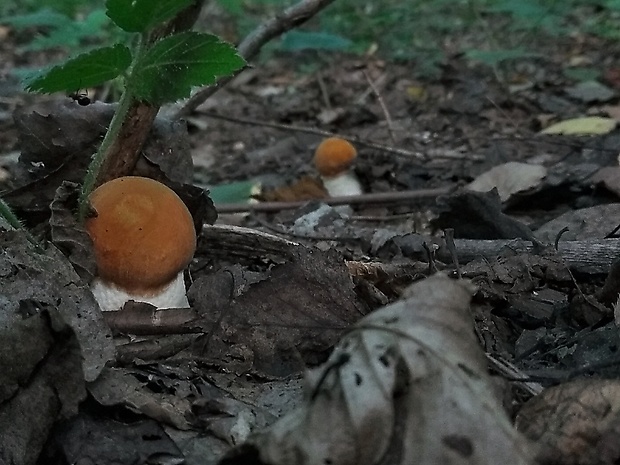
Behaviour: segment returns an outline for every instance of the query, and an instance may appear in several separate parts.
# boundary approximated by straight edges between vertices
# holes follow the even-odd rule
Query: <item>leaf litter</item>
[[[452,280],[440,273],[407,288],[401,301],[376,311],[358,322],[339,342],[327,362],[305,374],[304,404],[252,438],[241,447],[228,453],[220,464],[245,463],[251,457],[257,457],[262,463],[279,464],[354,464],[409,463],[428,464],[451,463],[497,463],[511,456],[511,463],[531,463],[529,445],[512,427],[487,373],[486,361],[474,334],[468,303],[475,289],[469,282]]]
[[[440,79],[422,83],[424,99],[407,97],[414,70],[407,64],[348,58],[319,72],[300,76],[286,60],[306,59],[300,56],[280,57],[236,80],[216,95],[191,118],[189,137],[182,122],[163,122],[138,166],[142,173],[206,187],[225,181],[256,179],[279,200],[321,196],[310,155],[322,136],[288,133],[256,124],[263,121],[309,125],[375,142],[361,148],[355,171],[368,193],[467,185],[480,176],[516,162],[540,168],[523,189],[511,190],[521,176],[509,169],[485,186],[500,193],[454,191],[435,206],[434,199],[390,205],[360,205],[336,215],[311,205],[298,210],[240,215],[232,219],[247,228],[205,225],[198,254],[192,265],[192,315],[174,314],[167,323],[174,335],[115,334],[116,353],[97,381],[84,383],[77,374],[92,346],[77,328],[49,332],[42,317],[64,304],[31,295],[41,286],[24,263],[2,267],[0,299],[15,275],[21,279],[20,316],[8,325],[17,341],[39,336],[34,352],[20,368],[21,384],[5,376],[2,382],[20,403],[0,403],[14,427],[16,463],[33,463],[40,448],[50,460],[146,463],[215,463],[234,444],[273,433],[263,428],[296,408],[307,412],[310,405],[348,400],[355,406],[356,370],[363,370],[363,387],[375,378],[366,340],[384,337],[399,350],[413,341],[355,327],[361,317],[401,297],[408,286],[437,269],[466,276],[478,286],[470,310],[478,343],[494,370],[506,382],[501,388],[511,418],[533,394],[581,378],[584,392],[603,392],[613,407],[613,391],[586,377],[618,377],[616,348],[620,342],[613,312],[619,288],[613,265],[618,253],[615,174],[620,143],[611,109],[599,104],[609,98],[599,87],[580,87],[562,77],[564,56],[505,76],[513,85],[505,86],[453,56]],[[13,177],[3,183],[9,192],[3,194],[39,234],[50,234],[46,222],[54,198],[51,238],[83,268],[67,281],[47,274],[44,283],[57,296],[88,279],[88,244],[71,235],[70,213],[63,209],[72,192],[57,191],[63,180],[81,180],[81,168],[107,124],[106,105],[94,103],[85,109],[66,98],[31,113],[22,107],[16,121],[23,138],[21,161],[9,153],[1,167]],[[525,420],[517,424],[536,445],[539,460],[552,457],[559,463],[614,463],[620,455],[614,445],[615,409],[604,407],[610,416],[566,424],[580,435],[597,430],[577,455],[565,440],[552,437],[565,421],[551,413],[543,426],[551,436],[532,435]],[[522,444],[512,430],[472,431],[485,425],[474,418],[457,433],[426,439],[425,423],[416,430],[435,452],[474,457],[486,439],[504,431],[504,444]],[[448,395],[448,401],[420,406],[431,427],[477,388],[484,396],[470,404],[492,406],[491,424],[510,425],[482,375],[473,382],[457,369],[466,388]],[[363,457],[394,457],[413,420],[405,407],[394,410],[392,430],[372,430],[381,442],[375,452],[360,446]],[[552,395],[533,397],[537,412],[571,411],[587,401],[567,385],[560,408]],[[352,429],[336,431],[353,445],[357,425],[367,437],[366,418],[386,413],[357,409],[355,416],[334,416],[326,420]],[[412,355],[421,386],[451,372],[428,355],[421,362],[404,348],[400,356]],[[63,373],[63,388],[54,376],[28,378],[31,362],[43,353]],[[408,401],[419,391],[401,383],[413,370],[402,360],[390,387]],[[585,135],[546,135],[539,132],[557,121],[596,117],[571,123],[567,131]],[[10,151],[18,134],[12,121],[1,119],[2,141]],[[211,116],[214,110],[255,122],[239,127]],[[462,364],[483,374],[484,362],[466,350],[476,361]],[[198,199],[207,223],[215,221],[214,210]],[[312,372],[302,394],[299,370],[306,367]],[[68,262],[55,252],[53,268],[65,271]],[[340,338],[360,344],[346,348],[331,349]],[[375,82],[391,123],[367,81]],[[57,394],[63,396],[63,415],[53,408]],[[44,345],[67,334],[67,346]],[[442,394],[420,390],[424,399],[440,399]],[[44,405],[29,400],[53,391]],[[75,414],[79,402],[81,413],[59,424],[64,413]],[[106,435],[115,447],[103,448],[99,439]],[[62,360],[54,356],[57,347],[68,347]],[[17,242],[13,233],[2,232],[7,244]],[[381,145],[405,148],[406,152],[381,150]],[[390,403],[378,394],[369,405]],[[327,431],[324,422],[306,436]],[[25,438],[32,439],[30,450],[23,454]],[[93,364],[89,376],[100,372],[101,364]],[[618,54],[605,48],[605,61]],[[36,430],[19,427],[38,421]],[[190,158],[201,168],[192,172]],[[333,388],[340,397],[326,398]],[[47,363],[41,374],[54,370]]]

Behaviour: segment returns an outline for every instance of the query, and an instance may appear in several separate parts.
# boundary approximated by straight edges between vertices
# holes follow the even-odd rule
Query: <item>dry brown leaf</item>
[[[618,439],[620,432],[620,380],[579,380],[550,388],[528,402],[523,406],[516,420],[517,428],[529,438],[538,442],[541,447],[537,458],[540,463],[560,463],[570,465],[616,464],[620,458],[620,449]]]
[[[264,201],[282,201],[286,202],[291,201],[299,201],[328,198],[327,193],[320,180],[309,176],[304,176],[290,186],[285,186],[269,191],[264,192],[260,195],[259,200]]]
[[[468,308],[473,289],[469,282],[452,280],[439,274],[415,284],[406,291],[404,300],[380,309],[360,321],[349,334],[342,339],[327,363],[306,376],[305,404],[227,456],[221,463],[243,463],[248,453],[257,455],[264,464],[328,464],[336,465],[407,464],[430,465],[467,463],[484,464],[503,463],[508,456],[512,464],[530,464],[528,445],[512,427],[492,389],[484,357],[475,337]]]

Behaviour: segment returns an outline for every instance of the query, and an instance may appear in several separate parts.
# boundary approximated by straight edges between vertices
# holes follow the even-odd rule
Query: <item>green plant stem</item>
[[[21,229],[23,226],[20,221],[8,205],[4,200],[0,199],[0,216],[6,220],[9,225],[16,229]]]
[[[36,240],[24,226],[8,205],[4,200],[0,198],[0,217],[4,218],[10,226],[17,230],[21,230],[25,233],[28,240],[40,251],[40,245]]]
[[[132,93],[125,89],[118,103],[117,107],[104,138],[99,148],[89,166],[82,187],[79,199],[79,205],[78,218],[80,222],[83,222],[88,212],[88,197],[93,190],[101,168],[109,149],[112,145],[118,134],[126,116],[133,97]]]
[[[113,155],[108,153],[117,137],[124,122],[133,99],[133,94],[130,85],[125,85],[125,88],[118,102],[117,107],[104,138],[92,160],[88,168],[81,191],[78,204],[78,218],[79,222],[83,222],[89,211],[89,206],[88,199],[91,193],[94,189],[102,166],[107,156]],[[128,71],[128,75],[125,81],[126,84],[131,82],[131,73],[134,65],[144,52],[145,37],[141,35],[135,48],[131,66]]]

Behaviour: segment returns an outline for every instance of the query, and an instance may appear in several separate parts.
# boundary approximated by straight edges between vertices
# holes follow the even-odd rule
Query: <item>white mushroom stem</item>
[[[356,175],[351,170],[338,175],[329,177],[323,176],[321,177],[325,188],[330,197],[334,197],[358,195],[363,193],[362,187]]]
[[[161,309],[170,308],[190,308],[189,303],[187,299],[183,272],[181,271],[172,282],[152,293],[144,294],[130,293],[111,282],[105,281],[98,277],[94,279],[91,285],[91,290],[95,297],[102,311],[117,311],[129,300],[149,303]]]

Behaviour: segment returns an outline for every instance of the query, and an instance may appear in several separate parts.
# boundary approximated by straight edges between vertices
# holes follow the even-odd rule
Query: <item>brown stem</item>
[[[107,151],[102,165],[97,175],[95,187],[105,182],[118,177],[130,174],[137,163],[139,159],[142,147],[148,136],[154,121],[159,111],[160,106],[138,101],[132,101],[119,133]],[[171,21],[163,25],[152,32],[149,39],[150,44],[168,35],[191,29],[205,0],[196,0],[193,4],[181,12]]]
[[[96,187],[118,177],[130,174],[133,170],[139,158],[142,147],[147,137],[160,107],[141,102],[135,101],[131,106],[129,110],[117,137],[112,144],[106,154],[96,182]]]

